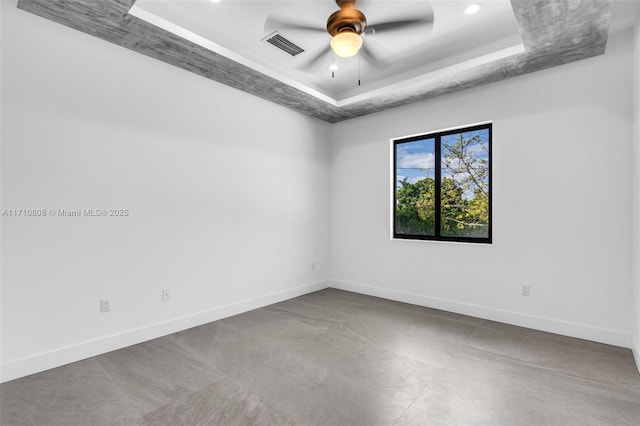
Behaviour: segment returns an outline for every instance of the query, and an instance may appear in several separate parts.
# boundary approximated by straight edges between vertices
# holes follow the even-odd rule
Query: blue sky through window
[[[421,140],[396,144],[396,187],[400,187],[402,181],[406,178],[409,183],[414,183],[427,177],[435,178],[435,138]]]
[[[401,182],[406,178],[409,183],[413,183],[428,177],[435,178],[435,138],[430,138],[396,144],[396,188],[401,187]],[[469,178],[468,173],[462,172],[462,166],[455,160],[449,160],[449,168],[445,163],[448,150],[448,146],[454,147],[460,136],[465,140],[476,139],[465,148],[465,152],[478,159],[486,160],[485,167],[488,163],[488,144],[489,134],[487,128],[468,132],[450,134],[441,136],[442,152],[442,177],[454,177],[459,183]],[[465,198],[473,198],[473,188],[467,188]],[[485,174],[484,184],[488,184],[488,174]]]

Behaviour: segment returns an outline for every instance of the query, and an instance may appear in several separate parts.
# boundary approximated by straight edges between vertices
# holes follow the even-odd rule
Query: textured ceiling
[[[122,46],[309,115],[333,123],[433,97],[601,54],[605,51],[612,9],[612,0],[512,0],[511,4],[525,48],[523,52],[457,71],[446,72],[390,92],[376,93],[341,106],[327,102],[153,25],[127,13],[136,0],[18,0],[18,8]]]

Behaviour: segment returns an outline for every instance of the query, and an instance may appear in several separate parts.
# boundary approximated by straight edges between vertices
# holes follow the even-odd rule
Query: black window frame
[[[492,121],[468,126],[455,128],[412,136],[392,139],[393,160],[392,205],[392,231],[393,239],[406,240],[419,240],[442,241],[492,244],[492,128]],[[441,137],[455,134],[475,131],[488,129],[488,176],[489,180],[488,191],[488,237],[441,236],[441,175],[442,171],[441,144]],[[435,199],[434,206],[435,212],[435,235],[402,234],[397,232],[397,207],[397,151],[398,145],[405,143],[418,141],[426,139],[434,139],[434,161],[435,171],[434,175],[435,187],[434,195]]]

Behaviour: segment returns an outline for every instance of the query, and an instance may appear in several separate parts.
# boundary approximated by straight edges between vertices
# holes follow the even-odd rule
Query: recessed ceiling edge
[[[510,0],[526,50],[521,53],[437,78],[429,83],[410,90],[378,95],[340,107],[332,105],[255,70],[152,25],[127,13],[136,0],[90,0],[76,1],[18,0],[18,8],[173,65],[330,123],[334,123],[434,97],[602,54],[605,50],[612,10],[612,0]]]

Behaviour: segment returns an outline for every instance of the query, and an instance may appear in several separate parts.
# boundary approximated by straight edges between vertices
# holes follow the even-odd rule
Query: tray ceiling
[[[331,0],[263,1],[222,1],[215,3],[209,0],[191,1],[138,0],[128,12],[150,23],[262,72],[332,104],[341,106],[365,97],[372,90],[386,88],[390,92],[395,87],[407,85],[407,80],[429,80],[435,72],[453,68],[465,69],[503,57],[524,51],[514,14],[509,0],[494,0],[486,2],[479,13],[468,15],[464,13],[465,3],[457,1],[394,0],[359,0],[356,5],[366,13],[368,29],[375,29],[377,22],[425,18],[425,23],[398,30],[369,32],[364,35],[364,43],[379,60],[373,61],[360,54],[350,58],[339,58],[329,50],[330,37],[325,28],[327,17],[339,7]],[[305,50],[294,57],[261,40],[275,31]],[[291,29],[288,24],[301,25],[318,31]],[[329,68],[333,63],[338,68],[332,73]]]
[[[350,58],[336,58],[327,48],[331,36],[280,28],[267,18],[322,28],[328,16],[339,7],[331,0],[276,1],[200,0],[18,0],[19,8],[277,103],[329,122],[337,122],[440,95],[586,58],[604,53],[612,9],[612,0],[476,0],[482,7],[479,13],[469,16],[461,13],[470,1],[447,0],[431,1],[409,0],[360,0],[356,6],[366,14],[369,23],[417,16],[433,16],[433,25],[364,35],[364,41],[382,61],[372,63],[357,56]],[[304,48],[305,52],[293,57],[260,40],[275,31]],[[339,65],[333,76],[327,67],[332,63]],[[309,66],[310,58],[321,58]]]

